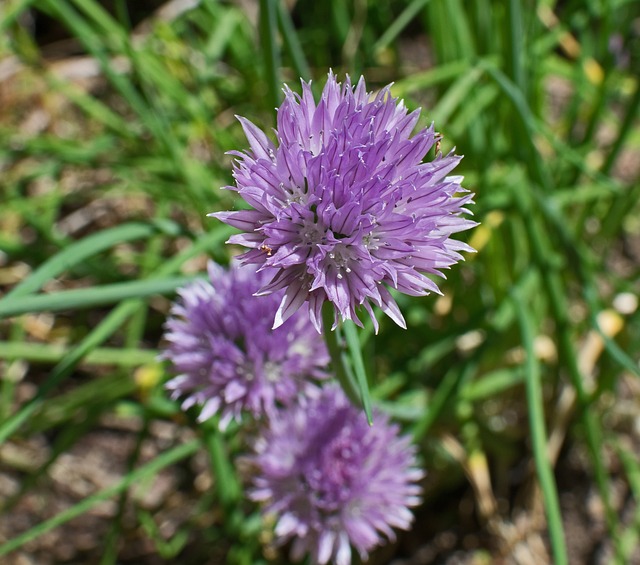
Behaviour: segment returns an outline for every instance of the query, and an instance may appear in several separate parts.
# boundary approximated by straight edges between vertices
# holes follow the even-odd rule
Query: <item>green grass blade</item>
[[[617,442],[616,451],[622,463],[630,485],[633,496],[636,502],[636,508],[630,526],[622,533],[621,538],[622,555],[625,563],[630,563],[634,552],[637,551],[638,543],[640,536],[640,464],[638,461],[637,453],[632,449],[623,447],[622,442]]]
[[[260,39],[263,56],[263,64],[266,76],[269,110],[272,111],[279,106],[281,82],[279,71],[280,65],[280,54],[278,46],[278,41],[277,8],[276,4],[280,0],[260,0],[260,10],[259,21]]]
[[[607,351],[616,362],[636,376],[640,376],[640,369],[630,355],[626,353],[608,336],[602,331],[597,320],[597,314],[603,310],[596,287],[595,275],[589,270],[596,268],[604,270],[604,265],[591,256],[590,250],[586,247],[580,238],[574,236],[568,228],[564,219],[557,209],[550,205],[547,199],[535,192],[536,199],[545,216],[554,227],[561,238],[567,257],[571,258],[581,282],[583,296],[589,311],[589,317],[592,327],[602,338]]]
[[[524,94],[526,93],[525,80],[524,54],[525,34],[523,23],[523,18],[520,0],[510,0],[508,9],[509,17],[509,59],[510,75],[517,88]]]
[[[204,51],[209,59],[213,61],[217,61],[221,59],[225,51],[233,41],[238,32],[242,19],[242,15],[238,10],[228,9],[217,20],[215,28],[211,30],[209,39],[204,48]],[[208,5],[209,8],[213,8],[213,5]]]
[[[7,295],[0,299],[0,307],[9,301],[38,291],[45,283],[87,259],[118,244],[148,237],[157,232],[157,228],[151,224],[131,223],[111,228],[88,236],[70,245],[45,262],[27,278],[10,291]]]
[[[387,48],[392,42],[396,40],[409,23],[411,23],[417,15],[431,0],[413,0],[387,28],[380,38],[376,42],[373,47],[375,54]]]
[[[559,358],[566,368],[576,393],[580,416],[585,431],[586,441],[589,449],[596,482],[605,510],[607,526],[612,537],[616,556],[620,559],[621,553],[617,529],[619,520],[612,506],[608,488],[608,476],[601,455],[603,448],[602,427],[590,405],[590,399],[585,389],[583,377],[577,362],[578,357],[574,345],[574,340],[569,319],[569,309],[562,279],[559,272],[563,265],[551,259],[555,252],[536,216],[532,212],[529,192],[523,191],[520,186],[513,194],[520,214],[524,220],[534,259],[540,272],[556,328],[559,353]]]
[[[466,61],[456,61],[450,63],[442,64],[432,69],[419,73],[415,73],[410,76],[396,82],[393,87],[394,96],[404,97],[414,92],[432,87],[455,78],[467,72],[471,65]]]
[[[103,37],[103,43],[116,42],[123,44],[128,41],[127,33],[127,29],[116,20],[97,2],[93,0],[68,0],[81,12],[83,12],[96,27],[96,32]]]
[[[622,124],[614,143],[609,152],[602,168],[602,173],[609,174],[615,161],[633,129],[636,120],[639,114],[640,100],[640,80],[636,80],[635,88],[632,97],[627,106],[622,120]]]
[[[115,134],[127,139],[134,139],[136,134],[131,125],[102,102],[94,97],[89,95],[85,90],[61,78],[51,71],[45,71],[43,76],[52,90],[60,93],[72,102],[88,116],[90,116],[110,129]]]
[[[553,185],[549,172],[542,162],[539,152],[534,143],[534,134],[536,130],[535,118],[522,92],[500,70],[491,65],[486,65],[486,73],[493,79],[498,86],[511,101],[518,117],[529,135],[524,136],[523,140],[527,145],[529,150],[526,162],[531,170],[532,175],[548,193]]]
[[[415,443],[424,439],[442,412],[445,406],[452,396],[462,377],[462,372],[456,368],[450,370],[445,374],[428,404],[427,410],[413,427],[412,433]]]
[[[508,369],[499,369],[484,375],[477,380],[469,383],[460,390],[460,397],[469,402],[477,401],[495,397],[509,389],[523,384],[525,380],[525,375],[523,371],[518,368]]]
[[[499,93],[498,89],[493,85],[485,85],[474,90],[473,99],[473,104],[463,104],[451,118],[451,121],[446,126],[454,138],[462,136],[467,129],[474,126],[474,121],[482,118],[488,109],[495,101]]]
[[[455,82],[449,87],[433,108],[430,113],[434,121],[438,124],[446,125],[453,113],[468,101],[471,91],[476,88],[478,82],[482,76],[483,70],[481,66],[470,69],[466,72],[457,78]]]
[[[166,294],[193,281],[195,277],[191,276],[162,279],[139,280],[96,287],[14,298],[0,304],[0,319],[31,312],[53,311],[88,308],[110,304],[133,298],[139,298],[157,294]]]
[[[300,42],[289,12],[283,2],[277,2],[277,11],[279,28],[281,32],[285,48],[291,58],[296,73],[300,78],[308,81],[312,78],[312,74]]]
[[[527,403],[535,464],[538,477],[544,500],[554,561],[555,565],[568,565],[568,559],[558,495],[552,468],[547,451],[547,441],[542,390],[540,379],[540,371],[534,348],[534,333],[531,315],[525,307],[525,297],[518,295],[514,298],[523,344],[526,354],[524,369]]]
[[[39,386],[37,395],[21,407],[19,411],[0,424],[0,445],[9,437],[28,419],[41,407],[47,394],[58,386],[68,375],[82,358],[116,331],[128,317],[132,315],[142,303],[137,300],[132,300],[123,303],[109,313],[96,328],[75,347],[53,368],[45,382]]]
[[[155,97],[151,95],[146,98],[135,87],[133,81],[113,67],[113,61],[109,57],[104,39],[105,26],[109,29],[115,27],[120,29],[118,23],[106,17],[95,16],[94,11],[103,12],[102,8],[92,2],[80,4],[84,11],[90,3],[93,18],[99,17],[99,29],[86,20],[65,1],[41,0],[42,7],[60,19],[83,44],[89,53],[97,59],[106,77],[127,102],[147,129],[159,144],[159,149],[167,155],[174,169],[184,180],[190,196],[195,200],[201,200],[204,187],[200,184],[197,174],[198,169],[186,153],[186,149],[176,138],[170,123],[163,110],[150,101],[156,101]],[[152,73],[158,62],[149,58],[148,53],[134,49],[121,29],[113,37],[118,39],[116,47],[119,55],[127,56],[141,76],[148,78],[144,71],[149,67]],[[141,81],[140,87],[149,94],[147,81]],[[173,85],[177,82],[165,74],[166,81]]]
[[[27,426],[29,433],[39,433],[74,419],[81,411],[88,411],[92,413],[108,406],[133,393],[137,387],[136,381],[130,373],[122,371],[116,374],[95,379],[78,386],[72,390],[56,396],[49,399],[42,409],[30,419]]]
[[[0,358],[8,361],[21,360],[38,363],[57,363],[69,353],[70,349],[62,345],[13,341],[0,341]],[[152,362],[157,358],[159,352],[155,350],[128,348],[97,348],[84,358],[83,363],[87,365],[111,365],[123,367],[133,367]]]
[[[333,30],[336,35],[336,38],[340,46],[343,47],[348,36],[351,24],[351,20],[348,9],[348,4],[341,0],[330,0],[330,8],[334,30]]]
[[[29,8],[31,4],[35,3],[36,0],[15,0],[12,2],[5,1],[2,17],[0,17],[0,33],[4,32]]]

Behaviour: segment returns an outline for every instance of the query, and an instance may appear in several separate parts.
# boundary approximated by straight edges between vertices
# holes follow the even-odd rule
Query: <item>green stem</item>
[[[300,43],[293,23],[289,11],[282,2],[278,2],[278,21],[285,48],[291,58],[292,63],[297,75],[302,79],[311,80],[311,71]]]
[[[640,80],[636,80],[636,87],[632,97],[627,107],[618,136],[616,138],[602,167],[602,172],[608,176],[628,136],[631,132],[634,126],[636,117],[640,106]]]
[[[361,346],[356,326],[353,322],[348,320],[343,324],[343,328],[353,372],[355,373],[359,394],[369,425],[373,425],[372,408],[368,380],[362,355]]]
[[[362,404],[354,378],[347,364],[347,360],[344,354],[345,350],[341,337],[340,326],[335,330],[331,330],[334,320],[334,312],[333,305],[329,302],[325,302],[322,309],[324,332],[324,337],[331,360],[332,366],[338,381],[351,402],[356,406],[362,406]]]
[[[596,483],[604,506],[607,526],[612,537],[617,562],[620,562],[621,550],[617,530],[618,518],[613,509],[608,492],[607,474],[601,455],[603,444],[601,428],[595,414],[590,408],[590,399],[585,389],[581,372],[578,366],[573,336],[571,335],[567,299],[564,293],[564,286],[559,271],[564,265],[555,263],[550,259],[553,247],[544,236],[543,226],[536,219],[532,201],[523,190],[515,190],[513,194],[520,214],[524,219],[533,257],[540,271],[555,323],[561,364],[567,368],[571,382],[575,390],[579,409],[579,415],[585,430],[585,435],[594,469]]]
[[[260,0],[260,16],[259,23],[260,39],[263,56],[264,66],[266,73],[268,99],[271,111],[279,106],[279,90],[281,82],[279,74],[280,60],[280,54],[277,41],[277,0]]]
[[[232,463],[229,458],[228,449],[224,440],[223,434],[219,431],[217,419],[212,419],[202,424],[205,444],[207,448],[216,482],[217,491],[222,506],[230,513],[238,503],[241,497],[241,488],[237,480]]]
[[[558,495],[552,468],[547,449],[547,439],[543,403],[543,396],[540,378],[540,371],[534,349],[534,334],[530,316],[524,305],[524,299],[523,295],[516,295],[514,299],[524,347],[526,352],[525,367],[525,381],[528,411],[536,470],[543,495],[555,565],[568,565],[568,559]]]
[[[373,424],[371,400],[364,362],[362,356],[361,347],[356,328],[354,323],[348,320],[344,323],[339,325],[334,331],[330,330],[335,320],[334,305],[326,301],[322,310],[325,341],[332,361],[332,365],[338,381],[353,405],[364,408],[369,425]]]

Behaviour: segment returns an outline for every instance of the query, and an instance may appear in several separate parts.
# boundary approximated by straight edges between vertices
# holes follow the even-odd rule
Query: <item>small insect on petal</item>
[[[267,245],[265,244],[263,244],[258,248],[262,251],[266,253],[269,258],[272,255],[273,251],[273,249]]]

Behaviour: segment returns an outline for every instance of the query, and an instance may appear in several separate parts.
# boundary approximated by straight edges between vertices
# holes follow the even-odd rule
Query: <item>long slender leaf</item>
[[[279,75],[280,57],[280,53],[278,48],[277,37],[278,28],[277,23],[277,8],[276,4],[279,0],[260,0],[260,37],[263,55],[263,63],[266,73],[268,98],[270,109],[276,109],[279,105],[279,93],[281,82]]]
[[[2,33],[13,24],[20,15],[25,12],[30,5],[36,2],[36,0],[14,0],[11,2],[5,2],[5,6],[3,8],[3,12],[0,18],[0,33]]]
[[[390,43],[394,41],[411,22],[417,15],[431,0],[413,0],[387,28],[383,34],[376,42],[374,45],[374,51],[378,52],[388,47]]]
[[[144,297],[156,294],[163,294],[172,292],[179,287],[193,281],[194,276],[186,277],[182,276],[165,279],[155,279],[112,284],[96,287],[14,298],[0,305],[0,319],[30,312],[55,311],[95,307],[120,302],[127,299]]]
[[[36,292],[48,281],[58,276],[72,267],[83,262],[88,258],[112,247],[118,244],[148,237],[157,232],[157,227],[151,224],[132,223],[118,226],[89,236],[69,246],[44,263],[28,277],[0,299],[0,307],[12,300]]]
[[[535,464],[544,500],[554,561],[558,565],[568,565],[568,559],[564,531],[555,481],[547,450],[547,440],[542,390],[540,379],[540,371],[534,348],[534,330],[531,315],[527,310],[524,296],[516,295],[514,301],[526,356],[524,368],[527,394],[527,403]]]
[[[277,12],[279,28],[282,34],[286,50],[291,58],[297,75],[302,79],[309,80],[312,78],[312,74],[290,15],[283,2],[277,2]]]
[[[39,363],[56,363],[69,352],[69,347],[59,345],[13,341],[0,341],[0,359],[11,361],[16,360],[22,360]],[[136,366],[154,361],[157,357],[159,351],[143,349],[98,348],[91,352],[83,359],[83,363],[89,365],[112,365],[126,367]]]

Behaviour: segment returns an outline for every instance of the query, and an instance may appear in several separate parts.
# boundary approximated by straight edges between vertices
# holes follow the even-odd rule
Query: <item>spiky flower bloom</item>
[[[329,360],[323,341],[318,338],[306,312],[301,311],[276,330],[271,330],[271,322],[280,302],[281,296],[255,297],[255,293],[268,279],[268,273],[256,273],[254,266],[239,266],[235,264],[228,270],[210,262],[208,269],[209,281],[200,280],[180,290],[180,298],[173,306],[165,327],[165,338],[169,345],[161,356],[170,361],[178,375],[166,384],[173,398],[183,397],[182,409],[196,405],[203,406],[199,418],[202,422],[217,413],[221,414],[220,426],[224,429],[232,419],[239,420],[244,409],[256,416],[271,415],[279,402],[286,404],[308,388],[313,380],[325,378],[324,368]]]
[[[338,386],[330,385],[319,394],[279,412],[270,422],[269,427],[256,442],[256,453],[249,458],[255,469],[251,499],[264,502],[263,513],[276,516],[275,536],[280,544],[292,540],[292,558],[297,560],[309,553],[313,564],[324,564],[331,561],[339,565],[348,565],[351,561],[351,544],[365,560],[370,550],[395,536],[392,528],[408,529],[414,517],[407,507],[418,505],[420,489],[416,482],[424,475],[416,466],[414,450],[408,437],[401,437],[397,426],[392,424],[380,413],[376,413],[374,426],[370,427],[363,412],[352,405]]]
[[[410,137],[419,117],[419,110],[409,113],[403,102],[391,97],[389,84],[374,97],[367,92],[363,77],[354,89],[348,77],[342,86],[331,72],[317,105],[309,84],[303,82],[301,96],[284,87],[285,99],[277,114],[277,146],[249,120],[239,118],[252,150],[232,153],[239,158],[234,165],[235,189],[253,209],[211,214],[219,219],[246,232],[232,236],[229,242],[252,248],[240,257],[246,262],[275,268],[275,277],[259,291],[263,294],[286,288],[273,327],[279,326],[307,300],[312,321],[319,332],[322,328],[321,309],[326,300],[335,306],[334,328],[339,316],[359,323],[356,310],[362,305],[378,329],[371,305],[377,305],[399,325],[405,327],[404,319],[387,286],[416,297],[440,290],[425,274],[442,275],[442,271],[463,258],[458,251],[473,251],[469,246],[450,237],[476,224],[462,217],[473,196],[460,186],[462,176],[448,176],[462,157],[438,153],[433,161],[423,162],[424,157],[440,138],[432,126]]]

